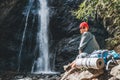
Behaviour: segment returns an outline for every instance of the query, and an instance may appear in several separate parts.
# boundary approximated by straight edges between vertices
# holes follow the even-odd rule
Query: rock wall
[[[73,60],[74,60],[78,53],[78,48],[80,39],[79,26],[80,22],[82,22],[82,20],[78,20],[72,15],[72,11],[78,9],[80,3],[84,1],[76,0],[65,0],[60,2],[60,1],[51,0],[51,5],[50,3],[51,11],[50,25],[50,29],[52,36],[52,42],[51,40],[52,45],[50,46],[52,46],[50,50],[51,50],[51,52],[56,54],[56,70],[60,70],[60,71],[64,69],[60,66],[62,66],[66,64],[67,64]],[[88,22],[90,27],[90,32],[91,32],[95,35],[98,42],[102,50],[103,49],[105,48],[105,39],[109,37],[108,33],[104,27],[101,21],[100,23],[100,20],[96,20],[94,21],[90,19],[89,20]]]
[[[0,36],[1,34],[0,39],[0,71],[9,70],[16,70],[17,68],[17,61],[18,57],[19,49],[21,42],[21,38],[24,26],[23,22],[21,21],[23,21],[23,17],[22,13],[25,5],[26,5],[26,0],[20,1],[22,0],[1,0],[0,3],[0,16],[1,14],[0,19]]]

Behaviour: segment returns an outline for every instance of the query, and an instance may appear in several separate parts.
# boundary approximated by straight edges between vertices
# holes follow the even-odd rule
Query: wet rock
[[[0,79],[3,80],[59,80],[60,79],[60,75],[56,74],[47,74],[49,75],[45,74],[44,75],[42,74],[37,74],[23,73],[18,72],[20,73],[16,72],[9,71],[11,72],[7,72],[0,74]]]
[[[28,77],[24,77],[26,78],[19,78],[21,79],[18,78],[17,80],[32,80],[32,78]]]

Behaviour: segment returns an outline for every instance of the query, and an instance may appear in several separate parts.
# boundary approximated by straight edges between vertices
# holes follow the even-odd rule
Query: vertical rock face
[[[23,19],[22,11],[23,11],[26,1],[27,0],[20,1],[22,0],[1,0],[0,3],[0,16],[1,14],[0,19],[0,36],[1,34],[0,39],[0,70],[16,70],[17,66],[17,61],[19,49],[20,45],[19,47],[21,41],[21,37],[22,31],[24,26],[23,25],[22,19]]]
[[[73,60],[74,60],[76,56],[78,53],[78,49],[80,38],[79,27],[79,23],[80,25],[81,20],[74,19],[76,18],[72,15],[72,11],[78,9],[79,4],[85,0],[61,0],[63,1],[49,0],[51,1],[49,6],[51,7],[51,12],[50,25],[50,29],[52,36],[53,37],[51,37],[53,41],[51,41],[52,45],[50,46],[52,46],[50,50],[52,51],[52,53],[56,54],[56,68],[57,70],[61,70],[63,65],[67,64]],[[105,39],[109,36],[106,30],[103,26],[100,21],[94,21],[90,19],[89,20],[88,22],[90,27],[90,32],[91,32],[95,35],[97,40],[100,45],[100,46],[102,49],[105,48]]]
[[[79,46],[75,44],[79,44],[80,37],[79,32],[78,25],[79,27],[79,20],[76,20],[74,16],[72,15],[72,11],[78,8],[78,5],[83,1],[81,0],[61,0],[63,1],[57,0],[59,1],[54,0],[50,0],[49,4],[51,11],[50,17],[51,15],[50,20],[50,31],[52,35],[51,37],[52,41],[49,43],[52,43],[50,48],[51,52],[51,53],[56,54],[55,59],[55,63],[57,70],[60,70],[60,72],[62,68],[61,66],[69,62],[70,61],[72,61],[75,57],[77,53],[78,55],[77,48]]]
[[[72,11],[77,9],[79,5],[83,0],[48,0],[49,5],[50,9],[50,21],[49,25],[50,35],[50,42],[49,40],[50,46],[49,45],[50,51],[50,53],[55,54],[52,58],[51,59],[53,62],[53,57],[55,58],[55,69],[57,69],[59,71],[63,70],[62,67],[63,65],[67,64],[73,60],[74,60],[76,56],[78,53],[78,49],[80,38],[79,28],[78,27],[81,20],[77,20],[72,14]],[[18,61],[17,63],[21,40],[25,24],[25,19],[23,13],[23,11],[28,0],[1,0],[0,3],[0,71],[11,70],[17,70],[17,69]],[[30,26],[32,25],[33,15],[31,14],[30,13],[28,27],[26,32],[26,36],[24,42],[23,50],[22,53],[21,70],[28,71],[32,70],[31,69],[33,60],[35,55],[33,54],[38,52],[34,52],[35,48],[36,40],[37,24],[37,16],[34,16],[35,20],[34,26]],[[108,37],[108,33],[100,22],[101,21],[95,21],[89,20],[90,30],[95,36],[101,47],[102,48],[104,48],[105,47],[104,42],[107,37]]]

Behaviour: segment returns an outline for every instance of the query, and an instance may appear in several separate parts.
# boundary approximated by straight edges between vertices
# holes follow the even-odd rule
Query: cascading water
[[[37,40],[39,44],[39,54],[40,52],[39,57],[37,60],[37,66],[36,70],[37,68],[36,72],[46,72],[50,71],[49,61],[48,54],[49,50],[48,52],[48,25],[49,15],[49,11],[47,10],[49,10],[47,6],[47,1],[45,0],[39,0],[40,6],[40,8],[38,12],[39,18],[38,22],[39,20],[39,25],[37,26],[41,27],[39,29],[38,36],[37,34],[38,38]]]
[[[33,24],[36,23],[38,24],[37,28],[38,27],[37,37],[36,42],[37,40],[36,44],[37,42],[35,49],[34,53],[35,52],[36,55],[38,53],[37,57],[34,62],[33,64],[31,73],[38,74],[42,73],[45,74],[56,74],[56,72],[52,72],[50,65],[49,52],[49,47],[48,49],[49,45],[48,32],[49,28],[48,30],[49,18],[49,9],[47,5],[47,0],[29,0],[28,6],[27,6],[25,11],[23,13],[26,17],[25,21],[25,25],[23,33],[22,40],[20,48],[20,51],[18,57],[18,71],[20,70],[21,60],[21,55],[24,41],[25,37],[26,30],[28,26],[28,21],[29,21],[28,19],[30,14],[33,14],[34,16],[35,17],[35,15],[39,17],[37,19],[39,20],[35,20],[35,18],[34,19],[33,17],[32,23],[32,26],[36,26],[34,25]],[[36,21],[38,22],[35,22]],[[39,50],[36,50],[37,49]]]
[[[32,71],[30,72],[35,73],[39,73],[37,74],[41,73],[45,74],[52,73],[51,71],[49,59],[49,50],[48,45],[49,47],[48,42],[48,31],[49,17],[49,9],[47,5],[47,1],[45,0],[38,0],[39,3],[38,4],[40,5],[38,11],[38,22],[39,20],[38,24],[38,28],[39,30],[37,34],[37,42],[39,46],[39,58],[38,56],[37,60],[35,60],[32,67]]]
[[[28,23],[28,19],[32,5],[33,5],[33,0],[29,0],[29,3],[25,12],[26,12],[26,14],[25,25],[23,33],[22,40],[20,47],[20,51],[18,57],[18,68],[17,70],[19,73],[21,61],[21,51],[22,53],[23,44],[25,37],[26,30]]]

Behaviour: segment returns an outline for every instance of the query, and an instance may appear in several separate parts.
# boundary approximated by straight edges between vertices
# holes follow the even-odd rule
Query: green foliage
[[[77,19],[87,20],[88,16],[89,17],[95,18],[96,10],[98,12],[97,15],[98,13],[102,14],[102,17],[109,15],[111,13],[112,14],[111,10],[112,11],[119,11],[120,9],[120,0],[85,0],[84,2],[79,5],[79,9],[75,11],[73,11],[73,15],[75,15]]]
[[[87,20],[87,19],[89,16],[94,17],[95,11],[95,7],[98,2],[98,0],[85,0],[84,2],[79,5],[79,9],[73,12],[73,16],[74,15],[77,17],[75,18],[82,19]]]
[[[116,46],[120,44],[120,36],[116,36],[115,38],[110,38],[106,40],[106,44],[108,48],[112,49]]]
[[[94,15],[97,15],[100,19],[101,17],[101,23],[103,23],[104,28],[108,31],[109,35],[112,35],[110,36],[113,37],[106,41],[107,44],[105,45],[111,48],[113,48],[119,44],[120,44],[120,37],[119,39],[120,35],[120,0],[84,0],[84,2],[80,4],[78,10],[74,11],[73,10],[73,15],[76,16],[77,19],[82,19],[80,20],[87,21],[88,19],[88,17],[92,17],[93,21],[94,20],[96,16]]]

